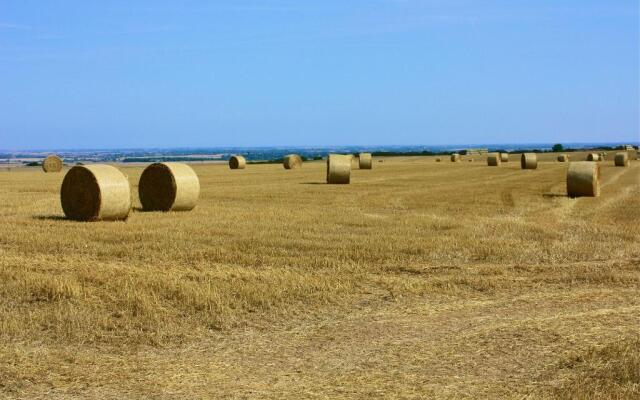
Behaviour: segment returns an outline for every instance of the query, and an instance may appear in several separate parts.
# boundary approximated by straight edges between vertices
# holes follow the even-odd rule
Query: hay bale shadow
[[[67,217],[59,215],[37,215],[32,217],[34,219],[45,221],[49,221],[48,220],[52,221],[69,220]]]
[[[566,198],[569,196],[565,193],[543,193],[542,196],[546,198],[554,198],[559,197]]]

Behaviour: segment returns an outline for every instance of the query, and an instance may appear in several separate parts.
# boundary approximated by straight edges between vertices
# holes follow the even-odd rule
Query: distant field
[[[80,223],[64,220],[58,193],[64,174],[45,174],[36,167],[0,171],[0,398],[277,398],[638,398],[640,390],[640,161],[627,168],[613,167],[612,152],[602,166],[602,197],[568,199],[565,188],[566,163],[552,162],[556,155],[544,155],[537,170],[521,170],[517,155],[500,167],[487,167],[481,155],[471,162],[450,163],[447,157],[394,157],[375,162],[372,171],[353,170],[351,185],[326,185],[324,162],[307,162],[302,169],[285,171],[280,165],[249,165],[246,170],[230,170],[224,165],[194,164],[202,189],[199,205],[188,213],[145,213],[135,209],[127,222]],[[122,166],[137,201],[137,182],[143,166]]]

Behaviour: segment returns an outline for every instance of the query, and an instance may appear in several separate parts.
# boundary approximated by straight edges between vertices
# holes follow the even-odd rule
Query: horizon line
[[[141,147],[97,147],[75,148],[30,148],[8,149],[0,149],[0,152],[8,153],[29,152],[46,152],[50,151],[67,152],[98,151],[102,152],[115,151],[172,150],[197,150],[228,149],[257,149],[292,148],[303,149],[326,148],[359,148],[363,149],[381,147],[445,147],[449,148],[459,146],[469,147],[474,146],[496,147],[497,146],[518,146],[551,145],[557,144],[568,145],[631,145],[640,146],[640,140],[634,141],[601,141],[579,142],[562,142],[558,141],[550,142],[536,142],[470,143],[436,144],[386,144],[364,145],[357,144],[343,145],[276,145],[244,146],[222,145],[207,146]]]

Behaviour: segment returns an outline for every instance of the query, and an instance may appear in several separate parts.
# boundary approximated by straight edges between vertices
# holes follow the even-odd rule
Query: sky
[[[133,1],[1,0],[0,5],[0,150],[171,147],[360,145],[415,145],[640,141],[640,2],[636,0],[349,0],[304,1],[300,0]]]

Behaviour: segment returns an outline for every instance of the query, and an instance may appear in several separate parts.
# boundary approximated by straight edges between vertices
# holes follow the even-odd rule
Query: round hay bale
[[[537,155],[534,153],[523,153],[521,157],[521,169],[537,169],[537,165],[538,163],[537,159]]]
[[[371,153],[360,153],[358,157],[359,161],[359,168],[362,169],[372,169],[372,164],[373,160],[372,155]]]
[[[351,167],[352,170],[359,169],[360,169],[359,164],[359,160],[357,156],[349,154],[348,157],[350,157]]]
[[[63,162],[61,158],[55,155],[49,155],[43,160],[42,164],[42,168],[44,172],[48,173],[57,172],[61,171],[63,166]]]
[[[565,154],[560,154],[559,156],[558,154],[557,161],[560,162],[568,162],[569,160],[569,155]]]
[[[328,184],[350,184],[351,161],[350,157],[347,155],[334,154],[330,154],[327,159],[327,175],[326,179]]]
[[[599,161],[600,156],[596,153],[589,153],[586,160],[589,161]]]
[[[285,169],[294,169],[301,168],[303,162],[301,157],[299,155],[295,154],[289,154],[284,157],[283,161],[283,165]]]
[[[456,162],[460,161],[460,155],[458,153],[454,153],[453,155],[452,153],[450,160],[451,158],[451,162]]]
[[[230,169],[245,169],[246,165],[246,161],[245,157],[237,155],[235,156],[230,157],[229,161],[229,165]]]
[[[569,197],[578,197],[585,196],[596,197],[600,195],[600,168],[599,164],[593,162],[584,161],[580,162],[570,162],[567,174],[567,192]]]
[[[627,152],[619,152],[615,154],[614,161],[615,166],[625,167],[629,166],[629,156]]]
[[[473,159],[469,159],[468,162],[474,162],[474,160]]]
[[[487,157],[487,162],[488,166],[500,166],[501,162],[501,158],[500,153],[489,153]]]
[[[441,162],[441,158],[436,158],[435,161],[437,162]]]
[[[67,218],[80,221],[117,220],[127,220],[131,207],[131,194],[129,182],[125,175],[115,167],[108,165],[95,164],[91,165],[75,166],[70,169],[65,176],[61,188],[60,195],[62,208]]]
[[[165,163],[155,163],[148,166],[143,172],[140,178],[139,185],[139,198],[143,209],[147,211],[187,211],[191,210],[195,207],[199,197],[200,190],[200,186],[198,177],[192,168],[187,164],[171,162]]]
[[[509,160],[509,154],[507,153],[500,153],[500,156],[501,162],[508,162]]]

